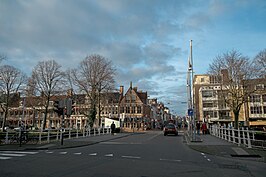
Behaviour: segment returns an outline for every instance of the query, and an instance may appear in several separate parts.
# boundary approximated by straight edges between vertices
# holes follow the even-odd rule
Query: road
[[[76,176],[81,177],[85,176],[102,177],[167,177],[186,176],[190,177],[197,176],[208,176],[213,177],[228,176],[240,177],[251,176],[265,176],[265,163],[218,157],[209,155],[190,149],[186,144],[181,133],[177,136],[163,136],[162,132],[155,131],[141,134],[136,134],[118,139],[104,142],[84,147],[52,150],[28,151],[0,151],[0,176],[7,177],[72,177]]]

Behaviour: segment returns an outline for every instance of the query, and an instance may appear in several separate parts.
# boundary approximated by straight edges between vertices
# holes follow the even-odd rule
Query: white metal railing
[[[243,145],[248,148],[259,148],[266,149],[266,141],[257,139],[255,137],[256,134],[264,134],[266,137],[266,132],[250,130],[248,128],[244,129],[244,127],[236,129],[232,128],[227,128],[217,125],[211,125],[210,127],[209,125],[210,134],[219,138],[223,139],[227,141],[239,145],[237,146]]]
[[[84,129],[77,130],[71,129],[49,129],[45,131],[22,132],[16,131],[10,130],[5,132],[5,137],[0,141],[4,144],[16,144],[20,143],[21,139],[21,132],[22,136],[23,144],[25,140],[27,142],[25,143],[34,144],[49,143],[52,141],[61,141],[62,137],[65,139],[79,138],[84,137],[96,136],[103,135],[111,134],[111,132],[110,128],[88,128]]]

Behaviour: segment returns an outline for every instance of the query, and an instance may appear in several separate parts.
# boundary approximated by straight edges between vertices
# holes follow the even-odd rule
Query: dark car
[[[169,134],[172,134],[177,136],[178,135],[178,131],[175,125],[173,124],[168,124],[164,127],[163,131],[164,133],[164,137],[165,136]]]

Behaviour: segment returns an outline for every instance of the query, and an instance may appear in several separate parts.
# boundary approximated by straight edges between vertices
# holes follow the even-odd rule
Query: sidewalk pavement
[[[6,144],[0,144],[0,151],[11,150],[44,150],[59,149],[72,148],[86,146],[96,144],[102,142],[108,141],[125,137],[131,135],[131,133],[118,133],[114,135],[109,134],[85,137],[82,137],[69,139],[65,138],[63,141],[63,145],[61,145],[61,141],[52,141],[49,143],[35,144],[22,144],[20,148],[19,144],[10,144],[4,145]]]
[[[195,150],[208,154],[225,157],[232,158],[236,158],[248,160],[253,160],[260,161],[266,163],[266,151],[262,149],[253,148],[249,148],[228,142],[227,141],[214,136],[209,134],[205,135],[196,135],[196,141],[190,141],[190,137],[186,132],[184,138],[184,139],[189,147]]]

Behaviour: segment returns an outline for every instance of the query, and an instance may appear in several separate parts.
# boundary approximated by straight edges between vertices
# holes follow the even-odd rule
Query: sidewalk
[[[196,140],[198,141],[192,142],[191,143],[190,139],[187,134],[184,137],[186,142],[189,147],[195,150],[208,154],[225,157],[232,158],[238,158],[248,160],[246,159],[260,161],[266,163],[266,151],[262,149],[246,148],[248,147],[241,146],[228,142],[227,141],[208,134],[209,135],[196,135]]]
[[[111,135],[111,134],[92,136],[86,137],[82,137],[69,139],[65,138],[63,141],[63,145],[62,146],[60,141],[52,141],[49,143],[38,144],[34,145],[30,144],[22,144],[21,148],[19,145],[20,144],[6,144],[8,145],[2,144],[0,146],[0,151],[9,150],[40,150],[61,149],[79,147],[86,146],[96,144],[102,142],[108,141],[125,137],[131,135],[131,133],[117,133],[119,134]]]

